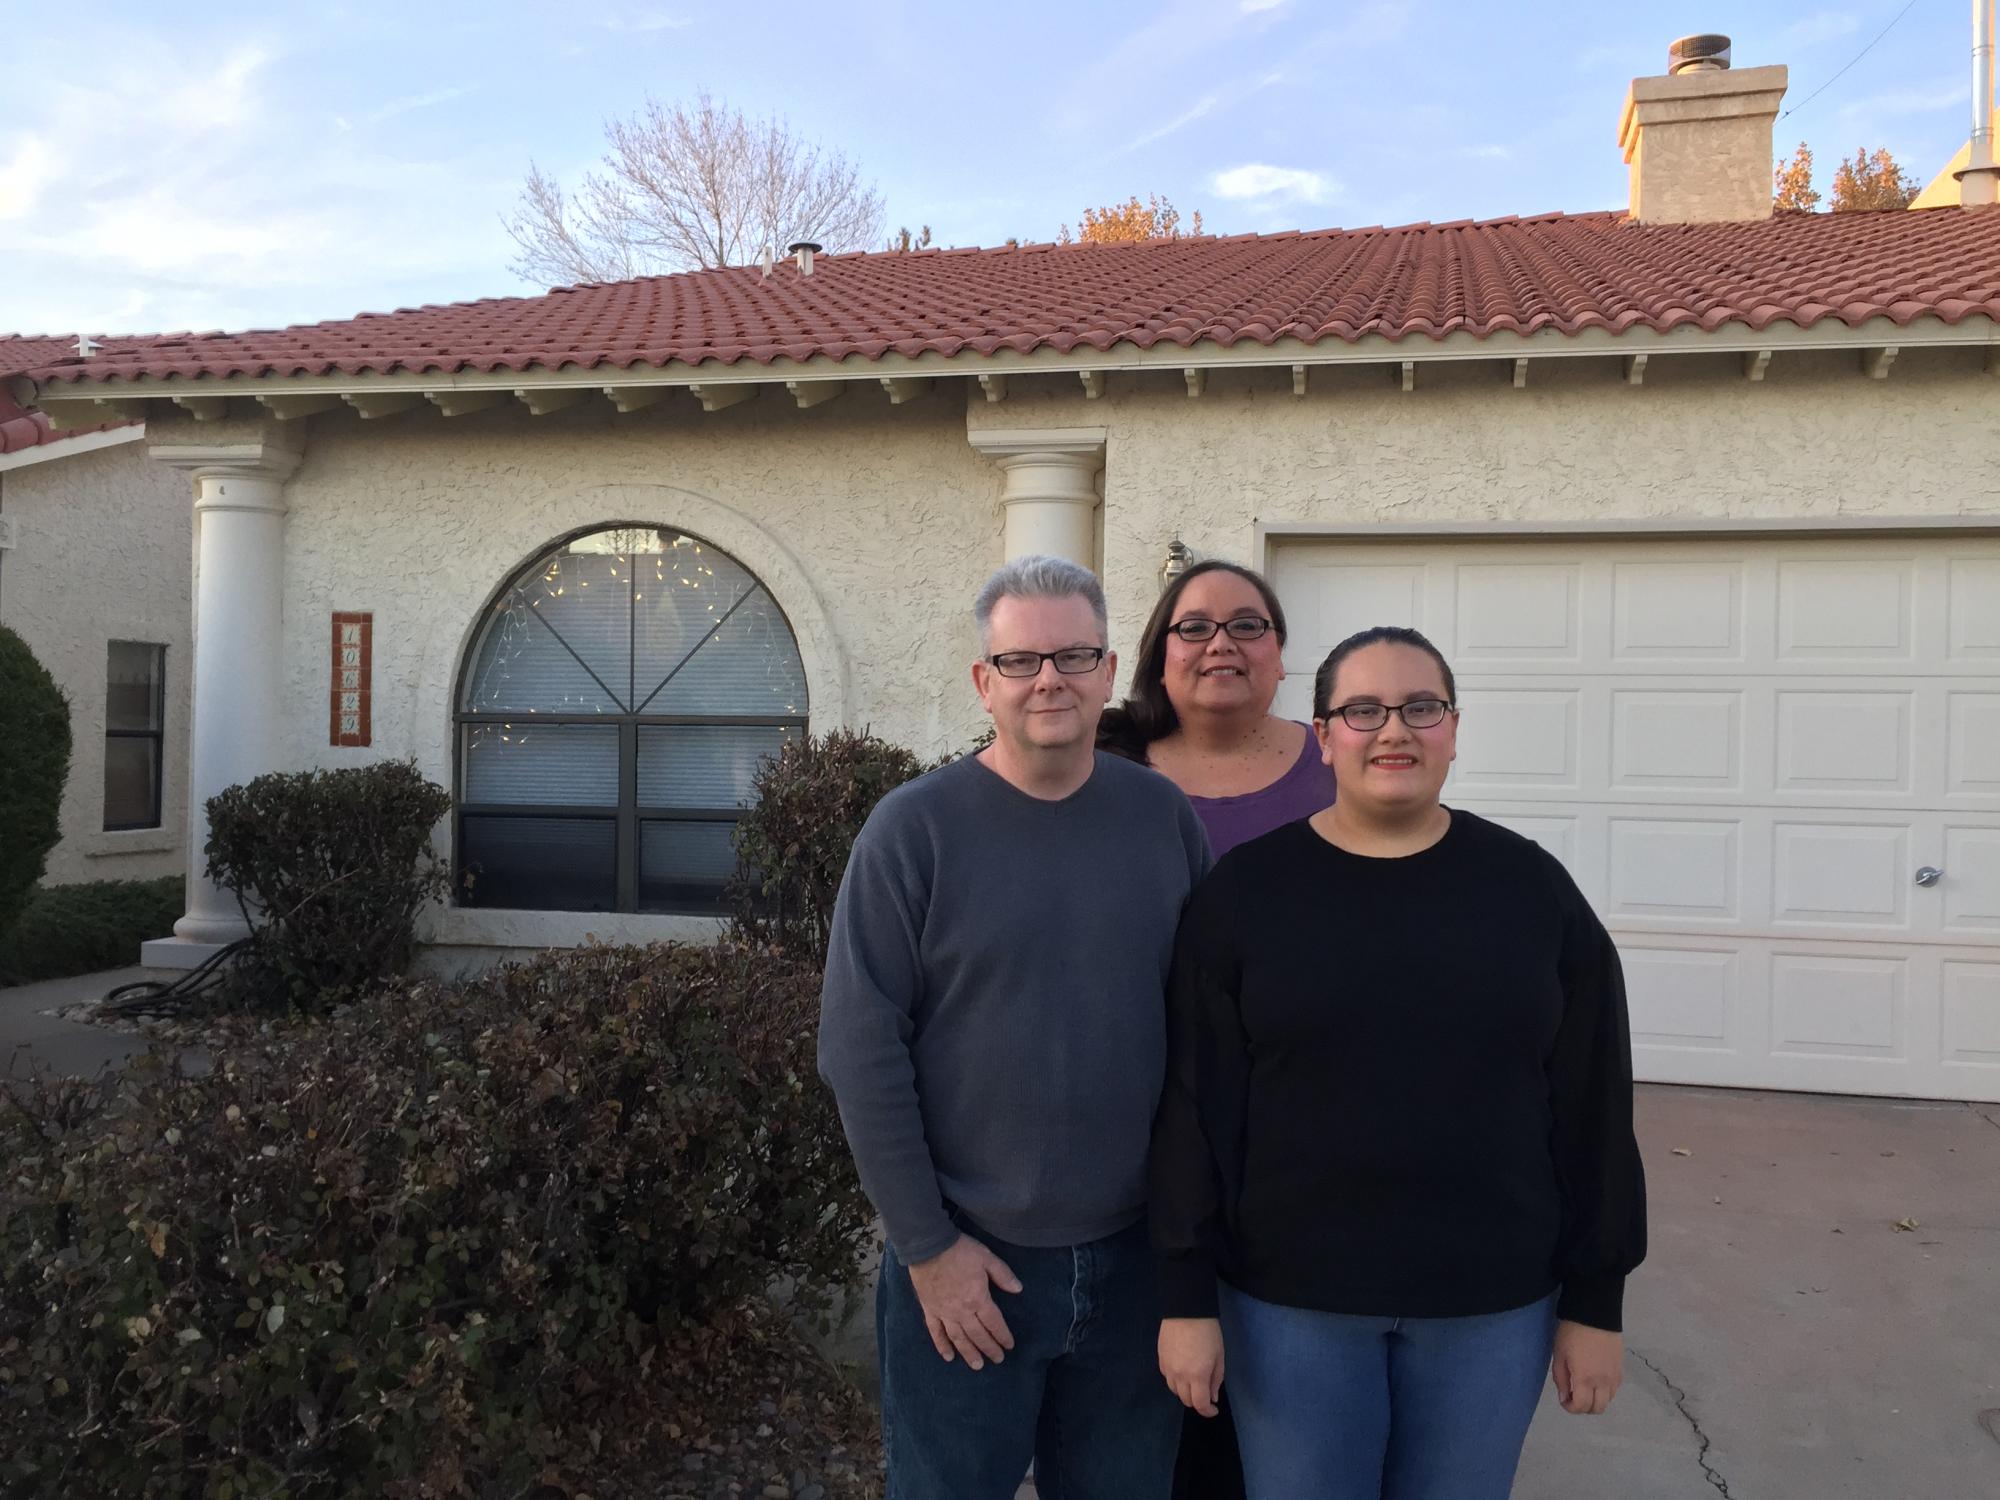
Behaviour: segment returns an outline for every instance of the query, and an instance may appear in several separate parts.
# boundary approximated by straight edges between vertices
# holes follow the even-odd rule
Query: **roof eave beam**
[[[344,405],[342,397],[332,394],[290,394],[284,393],[259,394],[253,399],[279,421],[299,420],[310,416],[337,409]]]
[[[831,380],[802,381],[788,380],[784,384],[800,409],[810,409],[835,399],[844,394],[847,388],[847,382]]]
[[[1087,399],[1099,399],[1104,395],[1106,387],[1106,375],[1104,371],[1087,369],[1077,372]]]
[[[1515,358],[1512,362],[1511,384],[1514,389],[1523,389],[1527,386],[1529,359],[1524,356]]]
[[[749,382],[736,381],[724,383],[691,383],[687,388],[699,401],[704,412],[715,413],[750,400],[757,392],[757,387]]]
[[[1743,357],[1743,370],[1746,379],[1752,382],[1761,382],[1765,380],[1767,371],[1774,356],[1774,349],[1762,349],[1745,353]]]
[[[531,415],[539,417],[564,409],[582,400],[589,393],[581,388],[521,388],[514,391],[513,396],[525,404]]]
[[[1307,394],[1309,366],[1303,363],[1295,363],[1291,365],[1292,389],[1295,397],[1303,397]]]
[[[1883,380],[1887,378],[1900,352],[1899,346],[1886,345],[1862,351],[1861,360],[1862,368],[1867,377],[1873,380]]]
[[[1188,397],[1192,399],[1198,398],[1205,393],[1207,370],[1201,367],[1186,367],[1183,371]]]
[[[187,412],[198,422],[217,421],[226,415],[228,404],[227,397],[211,396],[176,395],[171,398],[173,405]]]
[[[1412,359],[1402,359],[1399,363],[1396,374],[1399,381],[1401,391],[1405,393],[1414,392],[1416,360]]]
[[[490,409],[510,400],[510,394],[504,391],[483,390],[479,391],[435,391],[428,393],[428,399],[448,418],[463,416]]]
[[[892,405],[904,404],[922,395],[929,386],[928,379],[917,377],[882,377],[880,382]]]
[[[988,403],[997,404],[1005,399],[1007,387],[1007,377],[1004,373],[988,372],[980,372],[976,377],[978,384]]]
[[[1623,362],[1623,380],[1627,385],[1637,387],[1643,384],[1650,357],[1649,353],[1640,352],[1626,356]]]
[[[363,420],[375,420],[407,412],[424,403],[422,394],[407,392],[351,392],[343,395],[342,400],[355,409]]]
[[[604,387],[603,392],[619,413],[629,413],[651,406],[662,400],[672,388],[661,385],[631,386],[613,386]]]

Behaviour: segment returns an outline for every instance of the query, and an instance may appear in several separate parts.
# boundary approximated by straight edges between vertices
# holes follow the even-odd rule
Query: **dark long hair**
[[[1227,572],[1246,580],[1257,590],[1282,648],[1287,636],[1287,623],[1276,592],[1256,570],[1226,560],[1214,559],[1194,563],[1161,593],[1146,623],[1139,644],[1131,691],[1121,704],[1108,708],[1100,718],[1097,747],[1143,764],[1148,761],[1147,746],[1177,730],[1180,720],[1165,690],[1164,677],[1168,634],[1180,596],[1195,579],[1208,573]]]
[[[1374,644],[1385,643],[1409,646],[1427,653],[1441,670],[1447,699],[1456,704],[1455,678],[1450,666],[1443,655],[1429,639],[1413,628],[1394,626],[1375,626],[1352,634],[1335,646],[1315,673],[1312,715],[1317,719],[1325,717],[1338,669],[1342,662],[1359,649]]]

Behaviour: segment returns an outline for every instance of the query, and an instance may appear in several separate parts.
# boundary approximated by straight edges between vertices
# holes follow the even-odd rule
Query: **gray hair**
[[[1101,635],[1108,641],[1108,611],[1104,592],[1098,577],[1088,569],[1066,559],[1045,555],[1030,555],[1011,560],[989,576],[974,598],[973,615],[984,648],[991,648],[990,630],[993,611],[1002,598],[1028,599],[1081,597],[1090,605]]]

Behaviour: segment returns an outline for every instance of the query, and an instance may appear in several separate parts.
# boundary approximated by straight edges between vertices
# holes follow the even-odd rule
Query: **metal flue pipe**
[[[1962,205],[1969,207],[2000,203],[2000,164],[1996,164],[1993,128],[1994,83],[1994,0],[1972,0],[1973,39],[1972,56],[1972,129],[1968,166],[1960,176]]]

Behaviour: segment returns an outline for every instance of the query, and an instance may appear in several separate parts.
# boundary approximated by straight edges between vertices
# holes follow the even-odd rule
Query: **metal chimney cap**
[[[798,241],[788,245],[786,254],[795,255],[802,251],[814,254],[822,253],[824,247],[819,243],[808,241]]]
[[[1731,66],[1731,38],[1720,34],[1695,34],[1680,38],[1670,43],[1668,73],[1674,75],[1690,71],[1725,70]]]

